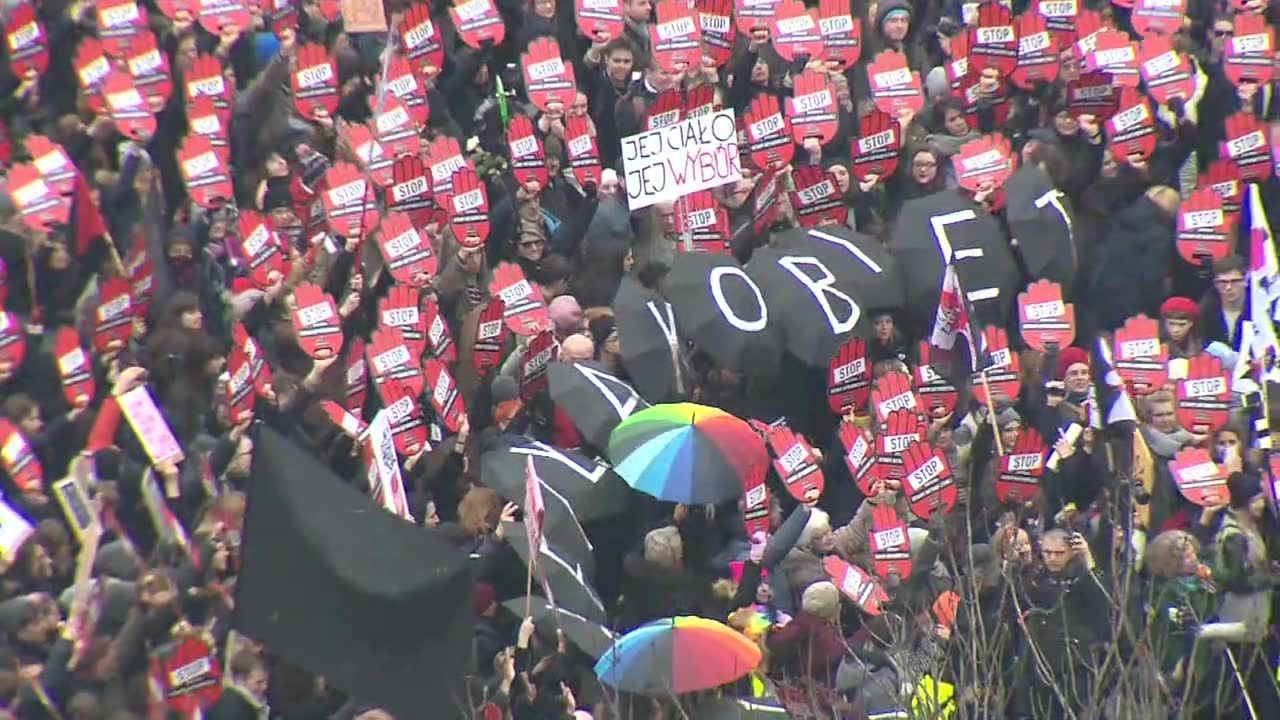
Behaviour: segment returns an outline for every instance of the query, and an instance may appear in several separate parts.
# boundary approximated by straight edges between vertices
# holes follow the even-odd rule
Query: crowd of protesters
[[[421,225],[439,266],[413,296],[437,307],[459,349],[450,367],[468,412],[455,431],[402,458],[409,513],[482,560],[474,594],[474,657],[466,704],[481,718],[705,718],[722,698],[748,699],[800,718],[973,717],[987,718],[1276,717],[1280,647],[1270,603],[1280,575],[1280,524],[1268,454],[1276,430],[1257,423],[1269,399],[1236,394],[1228,424],[1201,434],[1181,426],[1172,384],[1136,398],[1137,424],[1090,425],[1093,339],[1141,313],[1157,319],[1171,359],[1212,355],[1229,367],[1251,350],[1240,328],[1252,312],[1248,231],[1230,256],[1197,268],[1174,252],[1176,209],[1219,155],[1227,118],[1242,111],[1280,129],[1277,83],[1231,82],[1221,66],[1239,16],[1259,13],[1273,30],[1280,15],[1266,0],[1173,3],[1185,17],[1168,39],[1193,67],[1195,96],[1159,106],[1155,152],[1118,161],[1099,119],[1070,109],[1064,83],[1082,62],[1064,49],[1061,79],[1023,90],[997,77],[971,102],[952,93],[950,48],[977,10],[942,0],[854,0],[850,13],[861,21],[861,60],[847,67],[813,61],[836,89],[839,132],[832,141],[798,143],[789,168],[819,165],[835,180],[850,228],[886,244],[908,201],[956,192],[980,212],[1000,214],[991,192],[959,189],[951,160],[969,140],[1002,133],[1025,163],[1041,167],[1075,213],[1070,291],[1080,329],[1075,347],[1021,349],[1020,392],[974,402],[966,374],[957,411],[931,420],[928,441],[945,452],[960,491],[952,512],[918,519],[895,480],[879,480],[865,497],[849,477],[825,397],[814,393],[808,417],[797,415],[787,378],[751,376],[718,365],[693,341],[686,348],[695,379],[683,393],[647,401],[691,400],[769,423],[782,414],[825,454],[826,494],[808,505],[775,491],[770,536],[746,534],[740,502],[693,508],[637,496],[625,517],[584,527],[595,543],[595,587],[618,634],[655,619],[694,614],[728,623],[761,644],[765,662],[740,683],[700,695],[644,697],[602,689],[583,652],[502,606],[525,593],[526,569],[508,546],[504,524],[520,512],[484,482],[477,458],[497,436],[516,433],[595,455],[562,411],[521,398],[515,370],[528,339],[512,340],[485,373],[471,359],[496,267],[513,262],[542,294],[562,363],[593,361],[627,380],[612,303],[626,277],[658,293],[686,245],[673,201],[630,212],[620,141],[646,127],[646,113],[664,92],[710,86],[717,104],[742,116],[758,95],[786,98],[805,63],[782,58],[764,27],[737,35],[729,61],[669,72],[653,60],[651,0],[622,0],[623,34],[582,36],[572,2],[496,0],[506,37],[474,46],[461,40],[444,1],[424,2],[441,33],[444,63],[420,74],[429,111],[421,138],[453,137],[487,186],[490,228],[483,247],[460,241],[441,216]],[[334,161],[359,162],[345,134],[378,110],[388,55],[404,54],[397,32],[346,32],[336,2],[298,1],[294,22],[272,30],[271,13],[293,2],[247,2],[251,25],[210,32],[182,2],[138,1],[173,78],[149,138],[127,138],[82,88],[76,48],[99,32],[101,2],[4,1],[5,18],[32,4],[49,45],[43,72],[0,71],[0,110],[10,162],[23,161],[23,138],[39,133],[62,147],[85,181],[106,231],[84,239],[83,217],[36,231],[8,192],[0,192],[0,292],[7,325],[0,344],[24,343],[26,353],[0,356],[0,411],[13,444],[30,448],[41,474],[19,478],[7,439],[0,491],[35,533],[0,553],[0,716],[97,720],[183,716],[158,698],[151,666],[185,636],[209,637],[225,687],[203,718],[390,718],[230,628],[254,423],[270,425],[365,491],[362,438],[334,424],[324,400],[369,420],[384,403],[371,391],[351,408],[349,349],[318,359],[304,349],[293,321],[298,285],[312,282],[335,299],[344,338],[368,340],[394,282],[372,241],[333,233],[312,237],[310,188]],[[191,109],[182,78],[210,56],[233,86],[227,154],[234,196],[212,210],[192,202],[179,160]],[[922,79],[925,109],[898,113],[902,149],[894,173],[860,180],[849,172],[859,119],[875,111],[865,66],[883,49],[899,50]],[[60,328],[72,328],[90,348],[104,285],[146,265],[151,284],[136,290],[131,332],[90,357],[97,393],[68,398],[54,343]],[[887,598],[876,615],[842,595],[823,565],[832,556],[872,572],[871,514],[886,505],[908,520],[912,573],[882,579]],[[741,180],[713,191],[729,220],[728,252],[741,263],[799,220],[783,193],[777,218],[759,228],[754,200],[761,173],[744,155]],[[867,354],[876,374],[913,369],[934,308],[875,311]],[[542,36],[554,38],[576,77],[576,99],[547,113],[523,91],[521,53]],[[998,457],[1034,427],[1058,459],[1033,499],[997,500]],[[91,598],[77,591],[79,535],[51,486],[68,475],[87,479],[102,529]],[[181,462],[153,462],[111,399],[143,385],[150,391],[184,453]],[[289,86],[301,47],[319,46],[337,63],[337,111],[303,117]],[[248,417],[230,413],[226,369],[242,331],[258,342],[272,377]],[[258,284],[247,269],[237,214],[267,215],[287,240],[286,271]],[[1229,473],[1227,497],[1197,505],[1180,493],[1167,465],[1184,448],[1205,448]],[[546,183],[516,181],[508,154],[507,122],[528,115],[545,152]],[[581,183],[566,152],[566,124],[588,119],[603,172]],[[145,484],[158,481],[190,544],[180,548],[147,511]],[[1082,2],[1107,24],[1132,35],[1130,3]],[[1257,183],[1265,214],[1280,218],[1280,181],[1269,172]],[[412,10],[407,0],[386,0],[385,17],[397,29]],[[944,620],[937,598],[951,591],[959,600]],[[1041,3],[1014,1],[1012,13],[1035,12]]]

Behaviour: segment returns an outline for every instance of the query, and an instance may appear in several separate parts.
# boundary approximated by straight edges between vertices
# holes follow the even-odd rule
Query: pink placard
[[[116,397],[122,414],[139,438],[144,448],[155,465],[166,461],[179,462],[183,459],[184,453],[148,391],[142,386]]]

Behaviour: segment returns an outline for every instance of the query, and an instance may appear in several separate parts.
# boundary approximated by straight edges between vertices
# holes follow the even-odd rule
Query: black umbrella
[[[851,276],[840,271],[840,266],[809,253],[769,246],[756,249],[745,269],[763,291],[770,309],[777,316],[788,319],[780,326],[786,349],[806,364],[825,367],[837,348],[859,328],[866,325],[862,321],[864,306],[850,280]]]
[[[685,351],[685,343],[676,323],[675,314],[670,303],[656,295],[629,276],[623,276],[614,300],[613,307],[623,365],[642,395],[655,402],[685,400],[692,389],[693,376]]]
[[[890,250],[897,258],[906,280],[908,309],[923,323],[932,323],[938,305],[945,267],[948,261],[953,262],[961,285],[982,323],[1004,323],[1013,302],[1019,282],[1019,274],[1016,263],[997,220],[951,189],[906,202],[900,212],[890,242]]]
[[[535,587],[541,587],[540,572],[544,573],[556,604],[593,622],[602,623],[606,622],[604,607],[580,562],[549,543],[545,537],[537,555],[537,561],[541,570],[535,570]],[[523,523],[504,523],[504,534],[508,542],[525,564],[529,564],[530,548]]]
[[[1031,276],[1050,280],[1061,284],[1065,298],[1071,298],[1071,285],[1075,275],[1076,261],[1073,233],[1074,222],[1065,195],[1054,187],[1048,175],[1036,165],[1026,164],[1003,183],[1006,194],[1006,214],[1011,234]]]
[[[529,606],[536,630],[545,637],[554,641],[556,629],[562,630],[569,641],[591,657],[597,659],[610,649],[616,640],[615,635],[600,624],[563,608],[553,605],[544,598],[538,596],[533,598]],[[503,602],[502,605],[516,615],[523,617],[526,607],[527,597],[521,597]]]
[[[534,467],[538,472],[543,490],[543,504],[547,510],[542,530],[551,542],[580,561],[589,575],[593,569],[593,553],[594,549],[584,533],[575,508],[569,500],[548,483],[547,476],[543,474],[544,465],[551,465],[534,456]],[[482,482],[503,497],[524,509],[525,505],[525,463],[530,455],[513,453],[507,442],[510,437],[504,437],[497,444],[489,448],[480,457],[480,478]]]
[[[900,279],[845,237],[818,230],[793,230],[785,233],[768,246],[755,250],[745,269],[762,289],[771,310],[788,321],[780,324],[787,350],[806,364],[826,368],[832,355],[856,330],[865,330],[864,311],[874,308],[901,308],[903,295]],[[888,264],[889,254],[882,249],[878,252]]]
[[[526,462],[531,457],[542,485],[549,526],[587,521],[614,515],[625,511],[633,493],[625,482],[605,463],[576,452],[564,449],[522,436],[503,435],[490,445],[486,445],[481,456],[481,471],[484,484],[514,502],[524,505]],[[548,534],[553,542],[566,549],[575,549],[573,544],[565,542],[549,528]]]
[[[550,364],[548,375],[550,397],[570,418],[586,440],[596,448],[607,448],[610,435],[615,427],[633,412],[650,406],[633,387],[596,362],[558,363]]]
[[[897,259],[877,240],[843,226],[826,226],[812,229],[797,228],[774,234],[769,245],[790,250],[803,250],[841,269],[840,279],[853,284],[857,290],[857,296],[865,309],[898,309],[905,306],[906,298],[903,274],[899,270]]]
[[[697,346],[712,356],[720,367],[750,374],[773,375],[778,370],[781,345],[779,327],[786,320],[766,304],[763,292],[738,264],[727,256],[707,253],[678,253],[667,279],[666,296],[673,306],[680,325]]]

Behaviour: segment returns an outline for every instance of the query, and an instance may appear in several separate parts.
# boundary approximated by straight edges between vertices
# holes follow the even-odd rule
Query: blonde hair
[[[683,550],[683,544],[677,528],[673,526],[667,526],[650,531],[644,538],[644,558],[651,563],[668,570],[675,570],[679,568],[682,562]]]
[[[796,547],[809,548],[815,540],[832,531],[829,515],[825,512],[817,508],[813,508],[796,543]]]
[[[1146,567],[1153,576],[1161,578],[1175,578],[1182,574],[1185,547],[1189,544],[1199,552],[1199,544],[1191,534],[1182,530],[1169,530],[1161,533],[1149,542],[1145,550],[1144,561]]]
[[[500,515],[502,504],[500,496],[490,488],[479,486],[473,486],[460,501],[458,507],[459,523],[464,530],[476,537],[484,536],[492,529],[491,525]]]
[[[1139,409],[1142,421],[1150,422],[1154,408],[1157,404],[1172,403],[1176,403],[1175,396],[1163,388],[1152,393],[1142,400]]]
[[[823,580],[813,583],[804,590],[801,601],[801,610],[806,613],[825,620],[834,621],[839,614],[839,591],[832,582]]]

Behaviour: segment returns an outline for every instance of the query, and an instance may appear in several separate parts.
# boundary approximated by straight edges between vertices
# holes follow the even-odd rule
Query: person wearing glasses
[[[1213,287],[1200,302],[1200,331],[1206,345],[1218,342],[1238,351],[1242,333],[1242,322],[1250,319],[1247,301],[1247,269],[1242,258],[1233,254],[1213,263]]]
[[[934,147],[925,144],[909,146],[904,153],[904,159],[909,158],[910,162],[900,163],[894,183],[889,187],[889,211],[887,219],[890,223],[895,219],[903,204],[912,199],[928,196],[945,189],[949,184],[945,165],[938,163],[941,155]]]

